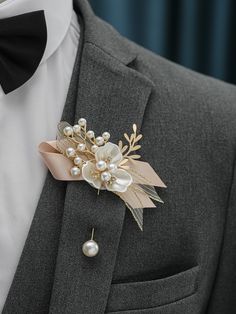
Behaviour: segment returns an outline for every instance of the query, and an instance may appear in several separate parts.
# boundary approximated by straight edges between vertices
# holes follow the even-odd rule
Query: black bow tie
[[[47,39],[47,29],[44,11],[36,11],[34,12],[28,13],[0,20],[0,84],[5,94],[9,93],[21,86],[32,77],[39,65],[45,50]]]

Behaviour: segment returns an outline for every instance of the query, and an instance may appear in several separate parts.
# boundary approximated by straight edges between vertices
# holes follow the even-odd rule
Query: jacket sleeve
[[[208,306],[207,314],[232,314],[236,312],[236,165],[234,165],[234,171],[232,180],[232,184],[229,197],[228,206],[226,215],[227,215],[225,226],[224,238],[223,239],[222,248],[215,280]]]

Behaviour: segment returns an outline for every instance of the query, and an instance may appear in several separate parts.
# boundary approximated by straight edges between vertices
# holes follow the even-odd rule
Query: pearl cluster
[[[76,176],[80,175],[83,162],[82,158],[78,156],[77,152],[82,153],[91,153],[94,155],[99,147],[106,144],[110,138],[109,132],[105,132],[100,136],[96,137],[93,130],[87,130],[87,122],[85,118],[80,118],[77,125],[76,123],[73,127],[68,125],[62,130],[65,136],[72,139],[76,145],[76,149],[72,147],[68,147],[65,152],[68,158],[73,158],[74,164],[70,171],[72,176]],[[110,174],[106,174],[102,174],[101,178],[103,178],[106,182]]]
[[[110,182],[113,178],[111,173],[117,169],[117,165],[110,163],[112,164],[107,164],[107,162],[103,160],[101,160],[96,163],[96,168],[99,172],[100,178],[102,182]]]

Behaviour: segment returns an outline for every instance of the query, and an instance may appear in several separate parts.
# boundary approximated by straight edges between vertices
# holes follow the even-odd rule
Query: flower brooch
[[[56,141],[44,142],[39,145],[39,150],[46,165],[55,179],[68,181],[75,180],[84,180],[99,191],[104,190],[111,191],[122,199],[131,212],[140,229],[143,230],[143,208],[157,207],[152,200],[159,202],[163,202],[156,192],[154,186],[166,188],[166,186],[148,163],[138,160],[141,156],[136,153],[141,147],[138,143],[141,139],[143,135],[137,133],[137,126],[133,123],[133,132],[129,137],[127,133],[123,134],[127,144],[123,145],[123,141],[119,141],[118,146],[110,141],[110,135],[107,131],[100,136],[96,137],[94,131],[87,129],[87,123],[85,119],[81,118],[76,125],[72,126],[68,123],[63,121],[58,124],[58,131]]]

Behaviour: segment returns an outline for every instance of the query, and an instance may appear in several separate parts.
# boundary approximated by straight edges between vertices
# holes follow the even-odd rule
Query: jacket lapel
[[[108,296],[125,213],[125,205],[114,194],[104,191],[97,195],[97,191],[84,182],[69,182],[67,189],[62,227],[59,246],[57,263],[50,309],[52,313],[104,313]],[[75,121],[82,117],[87,118],[88,126],[98,135],[105,131],[109,131],[111,135],[111,141],[115,143],[122,137],[124,132],[130,131],[133,123],[141,126],[144,112],[151,90],[151,83],[146,78],[136,71],[128,67],[125,63],[133,61],[134,56],[114,49],[110,46],[108,51],[98,44],[98,37],[95,43],[90,40],[95,37],[90,27],[95,27],[96,33],[103,34],[95,19],[89,26],[92,33],[86,34],[87,27],[85,18],[85,37],[81,63]],[[97,257],[91,258],[84,256],[81,249],[84,242],[90,238],[92,228],[95,228],[95,240],[99,243],[100,251]],[[100,42],[107,44],[107,37]],[[112,39],[117,44],[117,38]]]
[[[104,313],[108,296],[126,209],[122,201],[112,193],[102,191],[98,196],[96,190],[84,182],[70,182],[66,185],[62,182],[57,182],[49,175],[46,181],[29,235],[3,313],[13,313],[15,309],[23,309],[27,312],[31,313]],[[128,43],[104,23],[95,17],[86,0],[77,0],[75,7],[82,17],[83,25],[82,49],[78,66],[80,72],[72,80],[72,97],[69,96],[64,112],[63,118],[71,120],[70,115],[74,111],[72,101],[77,94],[74,117],[74,123],[81,117],[86,118],[89,126],[98,135],[105,131],[111,132],[111,141],[115,143],[122,138],[124,132],[130,132],[133,122],[141,127],[143,117],[146,105],[152,89],[152,82],[134,69],[129,66],[136,56],[135,52],[129,49]],[[84,242],[91,238],[91,229],[95,227],[95,239],[99,245],[100,251],[96,257],[90,258],[84,256],[81,249]]]

